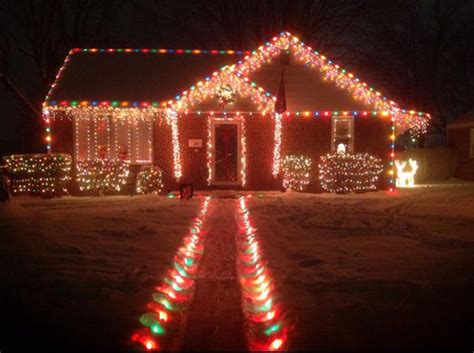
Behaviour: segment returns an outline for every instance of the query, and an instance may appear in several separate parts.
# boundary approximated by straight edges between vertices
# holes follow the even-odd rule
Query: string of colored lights
[[[161,350],[169,350],[171,337],[177,330],[182,319],[182,314],[187,308],[193,296],[196,275],[200,260],[202,257],[204,250],[205,231],[203,230],[210,203],[210,197],[205,197],[197,217],[194,218],[188,234],[183,241],[183,246],[179,248],[174,258],[173,266],[168,271],[166,276],[160,285],[156,287],[156,292],[152,295],[153,301],[147,304],[148,311],[139,318],[142,328],[132,334],[131,339],[132,343],[138,345],[140,349],[144,349],[148,351]]]
[[[284,316],[281,305],[278,302],[274,292],[275,287],[268,269],[263,261],[259,242],[256,238],[257,229],[252,226],[249,216],[249,210],[247,204],[247,197],[241,196],[237,202],[239,229],[237,236],[238,253],[238,269],[242,289],[243,301],[243,310],[249,326],[249,331],[248,341],[250,350],[261,350],[276,351],[284,349],[284,346],[287,339],[288,329],[284,321]]]
[[[49,103],[45,109],[53,115],[55,119],[73,119],[73,114],[54,114],[54,112],[64,112],[74,113],[76,108],[84,108],[100,110],[107,112],[123,112],[123,109],[140,109],[156,113],[164,111],[159,106],[159,102],[117,101],[63,101],[59,102],[53,101]],[[287,117],[321,117],[342,116],[365,117],[390,117],[389,112],[383,111],[368,110],[364,111],[335,111],[325,110],[323,111],[286,111],[283,115]],[[265,116],[273,116],[273,113],[268,111],[233,111],[186,110],[178,112],[183,116],[193,115],[202,115],[206,116],[210,114],[234,115]],[[423,112],[401,110],[403,114],[416,115],[421,117],[427,114]]]
[[[275,178],[277,177],[280,171],[281,152],[282,130],[282,115],[277,113],[275,113],[275,117],[274,138],[273,163],[272,168],[272,173]]]
[[[213,177],[213,171],[212,162],[214,154],[214,147],[212,139],[212,124],[211,115],[209,115],[207,121],[207,149],[206,153],[207,159],[207,166],[208,174],[207,183],[209,187],[212,183]]]
[[[411,129],[417,135],[425,132],[430,118],[429,114],[420,116],[413,114],[408,115],[404,113],[395,102],[389,100],[380,93],[355,76],[331,61],[317,51],[301,42],[297,37],[292,35],[288,32],[283,32],[278,36],[274,37],[271,42],[267,42],[242,60],[235,66],[235,71],[237,75],[246,78],[252,73],[259,69],[263,64],[269,62],[283,51],[290,51],[296,60],[310,67],[319,69],[325,80],[334,81],[339,88],[344,89],[352,93],[353,98],[362,102],[365,104],[374,106],[377,111],[386,112],[395,118],[397,126],[401,132]]]
[[[235,55],[250,54],[250,51],[234,50],[203,49],[184,49],[142,48],[73,48],[71,52],[73,54],[84,52],[91,53],[135,53],[158,54],[210,54],[214,55],[218,54],[225,55]]]
[[[246,184],[246,179],[247,157],[246,136],[245,124],[245,120],[243,117],[239,116],[240,125],[241,129],[240,140],[241,138],[240,145],[241,150],[240,152],[240,156],[241,168],[240,172],[241,176],[241,185],[243,188]]]
[[[172,133],[173,158],[173,165],[174,175],[177,181],[181,178],[182,174],[182,163],[181,158],[179,138],[178,121],[178,114],[171,109],[167,109],[166,114],[166,119],[171,127]]]
[[[269,112],[273,111],[274,102],[276,98],[266,91],[261,87],[257,86],[255,82],[250,82],[248,78],[242,78],[234,74],[233,70],[234,66],[223,66],[220,70],[215,72],[210,76],[192,86],[175,97],[174,100],[170,100],[163,105],[167,106],[177,112],[185,111],[194,106],[210,98],[215,97],[221,87],[225,86],[231,89],[241,97],[249,97],[253,103],[257,106],[259,111],[265,112]]]
[[[396,130],[395,124],[395,120],[393,117],[391,120],[392,124],[390,126],[389,138],[390,142],[390,147],[389,164],[388,171],[389,179],[388,177],[389,187],[389,192],[393,192],[395,183],[394,182],[394,172],[395,150],[395,128]]]

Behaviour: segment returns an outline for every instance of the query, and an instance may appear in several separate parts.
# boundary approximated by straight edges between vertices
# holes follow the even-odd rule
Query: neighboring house
[[[457,162],[457,166],[455,174],[457,178],[469,180],[474,180],[474,111],[471,111],[449,123],[448,124],[448,142],[451,148],[453,148],[456,152]]]
[[[220,187],[243,187],[247,189],[281,189],[281,160],[288,154],[306,155],[312,159],[312,190],[319,189],[318,166],[320,156],[336,150],[338,144],[343,143],[350,152],[364,152],[380,158],[385,162],[385,171],[380,180],[379,188],[393,188],[393,150],[395,136],[409,129],[419,134],[425,131],[429,114],[404,110],[372,88],[286,31],[252,52],[211,50],[121,49],[72,49],[59,73],[44,103],[44,113],[49,151],[70,153],[75,161],[94,159],[122,159],[134,164],[155,164],[163,169],[165,182],[171,189],[179,182],[194,182],[195,188]]]

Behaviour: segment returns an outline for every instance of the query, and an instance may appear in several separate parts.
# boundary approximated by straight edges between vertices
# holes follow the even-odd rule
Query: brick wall
[[[298,117],[284,117],[282,127],[282,148],[281,153],[282,161],[285,156],[292,154],[299,155],[303,155],[311,158],[312,162],[311,183],[309,187],[309,191],[320,191],[318,171],[318,164],[321,156],[329,152],[331,147],[331,119],[328,117],[317,118],[307,117],[302,118]]]
[[[163,180],[166,189],[172,190],[176,188],[177,183],[174,177],[173,170],[173,152],[171,128],[164,119],[160,117],[154,121],[153,132],[153,156],[154,164],[163,170]]]
[[[354,128],[354,151],[357,153],[367,153],[379,158],[384,162],[384,172],[380,175],[377,187],[380,189],[387,189],[389,184],[389,176],[387,173],[388,164],[391,160],[390,156],[391,150],[391,143],[390,139],[392,123],[389,117],[384,118],[378,117],[359,117],[355,119]]]
[[[318,165],[321,155],[329,153],[331,145],[331,118],[284,117],[282,123],[282,146],[281,154],[282,158],[289,154],[305,155],[311,158],[313,163],[310,191],[321,191],[319,184]],[[275,180],[272,175],[274,138],[274,121],[270,115],[263,116],[256,114],[252,116],[245,116],[245,126],[247,150],[247,184],[245,189],[253,190],[281,189],[281,178]],[[192,182],[196,189],[206,189],[208,176],[207,163],[207,142],[208,136],[206,115],[198,116],[180,116],[178,123],[183,175],[181,181],[186,182]],[[354,124],[354,146],[355,152],[366,152],[379,157],[388,163],[388,156],[390,152],[388,136],[391,124],[389,119],[357,117]],[[173,153],[171,128],[164,119],[158,119],[154,122],[153,135],[153,148],[154,164],[163,169],[165,186],[167,190],[177,190],[177,183],[173,174]],[[67,119],[57,119],[52,122],[52,152],[74,154],[73,122]],[[188,148],[188,139],[202,139],[203,148]],[[385,171],[379,187],[384,189],[387,184]]]
[[[207,116],[205,115],[200,116],[195,115],[191,116],[183,116],[179,118],[179,124],[178,122],[183,173],[182,181],[188,183],[193,183],[195,189],[207,189],[207,178],[208,174],[207,167],[207,150],[206,145],[208,136],[207,123]],[[192,148],[188,147],[188,139],[202,139],[202,148]]]
[[[53,153],[65,153],[70,154],[74,159],[74,140],[73,121],[69,119],[63,118],[57,119],[51,119],[51,132],[52,134],[51,149]]]
[[[274,123],[273,119],[270,115],[262,116],[260,114],[246,117],[245,124],[246,139],[247,159],[247,170],[246,174],[247,182],[246,189],[255,190],[260,190],[279,189],[279,187],[274,179],[272,174],[273,158],[274,136]]]

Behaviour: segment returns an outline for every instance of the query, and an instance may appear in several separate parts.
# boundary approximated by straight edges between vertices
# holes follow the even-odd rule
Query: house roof
[[[282,33],[252,52],[228,51],[133,49],[72,49],[45,100],[45,106],[112,106],[116,107],[137,106],[148,107],[149,105],[167,107],[177,111],[184,111],[214,94],[223,85],[228,83],[240,93],[244,93],[266,111],[271,110],[273,95],[265,90],[277,91],[279,76],[275,69],[281,70],[280,65],[270,65],[283,51],[290,52],[293,62],[287,69],[291,76],[287,81],[287,103],[289,110],[298,111],[331,110],[368,110],[372,108],[386,116],[391,116],[397,126],[397,134],[410,129],[418,134],[425,132],[430,116],[426,113],[405,110],[358,78],[302,42],[296,37],[287,32]],[[253,80],[258,80],[263,87],[259,87]]]
[[[474,127],[474,111],[471,111],[455,119],[447,124],[448,128],[457,128]]]
[[[153,101],[165,101],[173,98],[180,92],[190,85],[226,65],[234,63],[240,59],[247,52],[239,51],[201,50],[176,50],[140,49],[130,50],[110,49],[106,50],[82,49],[72,49],[52,90],[46,99],[47,103],[54,105],[61,101]]]

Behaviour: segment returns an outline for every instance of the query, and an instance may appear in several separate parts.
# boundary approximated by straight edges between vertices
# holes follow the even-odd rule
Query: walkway
[[[247,349],[244,334],[244,319],[241,307],[241,291],[236,268],[236,254],[235,235],[237,231],[235,216],[236,200],[222,199],[214,199],[213,210],[208,219],[209,231],[206,239],[205,250],[200,266],[196,283],[196,290],[193,302],[189,310],[187,328],[182,349],[187,350],[238,350],[242,351]]]

